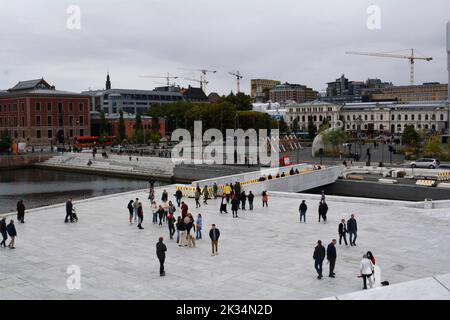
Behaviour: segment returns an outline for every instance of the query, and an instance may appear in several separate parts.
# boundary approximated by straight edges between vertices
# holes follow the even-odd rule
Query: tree
[[[152,120],[151,127],[151,131],[154,133],[158,133],[160,129],[159,119],[155,117],[153,117]]]
[[[142,130],[142,122],[141,115],[137,113],[136,116],[135,120],[134,129],[136,131]]]
[[[288,133],[289,129],[289,128],[284,120],[285,119],[281,117],[278,122],[279,122],[279,127],[280,133]]]
[[[106,119],[104,111],[102,110],[100,113],[100,136],[108,136],[109,134],[109,130],[108,123]]]
[[[0,152],[5,152],[9,150],[10,147],[11,149],[12,141],[11,136],[10,136],[8,131],[6,130],[0,132]]]
[[[425,153],[429,154],[433,157],[441,153],[440,139],[438,134],[435,134],[431,136],[427,141],[424,148]]]
[[[419,133],[415,130],[414,125],[407,125],[404,130],[402,134],[402,141],[404,144],[408,144],[415,145],[418,143],[419,139]]]
[[[314,139],[315,135],[316,135],[316,131],[317,129],[312,119],[312,117],[310,117],[308,121],[308,136],[310,139]]]
[[[324,143],[328,145],[332,145],[334,151],[338,151],[341,144],[346,141],[348,137],[347,136],[345,132],[341,129],[333,129],[335,130],[330,130],[326,132],[322,133],[322,138]]]
[[[123,116],[123,112],[124,111],[120,110],[119,115],[119,129],[118,127],[119,134],[119,138],[120,142],[121,142],[126,139],[126,135],[125,124]]]
[[[142,125],[142,121],[141,116],[140,114],[136,114],[136,117],[134,127],[134,131],[132,139],[133,143],[138,144],[142,144],[144,141],[144,131]]]
[[[330,125],[327,119],[325,117],[319,129],[319,133],[320,133],[329,128],[330,128]]]

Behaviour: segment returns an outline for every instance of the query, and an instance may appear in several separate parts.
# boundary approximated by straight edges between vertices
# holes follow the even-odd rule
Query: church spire
[[[111,88],[111,84],[109,72],[108,70],[106,81],[106,90],[110,90]]]

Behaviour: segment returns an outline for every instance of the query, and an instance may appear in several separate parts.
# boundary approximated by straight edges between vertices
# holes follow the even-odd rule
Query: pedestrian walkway
[[[64,224],[65,209],[62,205],[28,211],[25,224],[17,226],[16,250],[0,249],[0,299],[311,299],[333,297],[361,290],[363,281],[357,277],[360,259],[367,250],[372,251],[382,272],[382,278],[393,284],[419,279],[450,272],[450,255],[446,254],[445,247],[450,240],[448,229],[450,214],[448,208],[429,210],[404,206],[400,203],[380,204],[375,201],[356,201],[343,197],[326,197],[329,208],[327,224],[317,222],[317,208],[320,196],[306,195],[307,203],[306,224],[300,223],[298,209],[302,195],[269,192],[269,208],[262,208],[260,195],[255,198],[255,211],[239,211],[239,218],[232,219],[231,213],[219,215],[220,200],[212,200],[196,210],[194,199],[185,199],[194,217],[202,213],[205,237],[196,243],[196,248],[180,248],[169,238],[167,224],[162,227],[152,224],[150,205],[145,190],[91,199],[74,203],[79,219],[78,223]],[[314,246],[319,238],[325,246],[337,235],[339,220],[348,217],[354,213],[358,222],[357,247],[337,246],[336,279],[325,277],[318,281],[312,257]],[[128,223],[127,202],[140,197],[144,207],[144,231]],[[159,277],[159,265],[154,246],[162,234],[168,249],[165,266],[166,277]],[[81,269],[81,290],[69,290],[67,286],[67,268],[74,265]],[[218,256],[210,256],[210,242],[207,235],[213,222],[221,231]],[[172,200],[175,186],[164,186]],[[156,188],[156,199],[159,205],[162,188]],[[327,275],[328,267],[325,261],[323,274]],[[175,216],[181,215],[178,207]]]

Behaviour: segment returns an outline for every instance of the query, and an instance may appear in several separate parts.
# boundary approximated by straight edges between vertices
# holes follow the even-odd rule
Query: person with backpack
[[[17,236],[17,234],[16,229],[14,224],[14,220],[11,219],[10,222],[6,228],[8,234],[11,239],[9,244],[8,245],[9,248],[11,249],[15,249],[14,245],[15,241],[15,239]]]
[[[313,255],[313,258],[315,262],[314,266],[318,274],[318,275],[317,279],[321,279],[323,278],[322,271],[323,261],[325,258],[326,253],[325,248],[322,244],[321,240],[318,240],[317,245],[315,248]]]
[[[133,202],[135,201],[131,200],[130,200],[127,206],[127,208],[129,211],[129,223],[132,224],[133,214],[134,213]]]
[[[173,239],[173,235],[175,234],[175,219],[173,213],[169,212],[168,216],[167,217],[169,232],[170,239]]]
[[[307,206],[305,200],[302,200],[302,202],[299,207],[300,217],[300,222],[302,222],[302,216],[303,218],[303,222],[306,223],[306,216]]]

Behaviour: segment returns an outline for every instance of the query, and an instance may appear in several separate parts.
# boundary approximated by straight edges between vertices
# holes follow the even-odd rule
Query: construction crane
[[[186,80],[200,83],[200,85],[202,89],[203,90],[204,90],[204,86],[209,83],[209,82],[204,79],[201,76],[200,80],[191,78],[183,78]]]
[[[213,74],[217,72],[216,70],[209,70],[204,68],[202,69],[195,69],[183,68],[179,68],[177,69],[189,71],[194,71],[201,72],[202,74],[202,76],[200,78],[202,82],[201,81],[201,86],[204,91],[206,91],[206,84],[210,83],[209,82],[206,78],[207,73],[213,73]],[[197,79],[196,81],[198,81]]]
[[[414,54],[414,50],[412,47],[410,55],[405,55],[386,53],[379,53],[363,52],[347,51],[346,54],[359,55],[373,56],[377,57],[396,58],[408,59],[410,63],[410,81],[411,85],[414,85],[414,68],[415,60],[421,60],[430,61],[434,58],[430,57],[425,57],[415,56]]]
[[[229,72],[229,74],[236,77],[237,81],[237,93],[241,92],[240,91],[240,81],[243,77],[239,72],[239,71],[235,72]]]
[[[142,78],[148,78],[163,79],[161,78],[166,79],[166,83],[169,88],[170,84],[170,79],[178,79],[178,76],[170,76],[169,72],[168,74],[167,72],[167,76],[149,76],[143,75],[145,76],[139,76]]]

